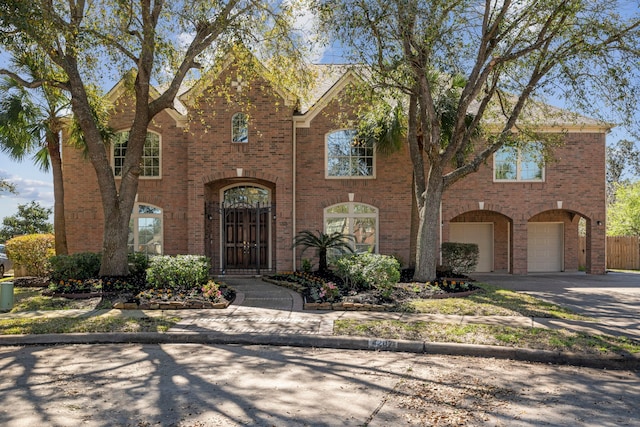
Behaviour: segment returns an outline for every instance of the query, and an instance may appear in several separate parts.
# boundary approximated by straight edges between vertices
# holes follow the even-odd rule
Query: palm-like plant
[[[319,260],[319,265],[318,272],[321,274],[328,273],[328,267],[327,256],[329,250],[334,250],[340,253],[353,253],[352,243],[353,237],[344,233],[336,232],[329,234],[318,231],[316,233],[306,230],[299,233],[294,239],[294,247],[300,246],[304,248],[302,252],[309,248],[313,248],[317,249]]]
[[[61,152],[61,135],[63,118],[69,109],[69,100],[60,89],[44,82],[35,89],[26,89],[15,78],[7,77],[0,82],[0,149],[16,160],[22,160],[32,154],[34,162],[42,171],[52,170],[55,203],[54,210],[54,222],[56,254],[67,254],[66,231],[64,213],[64,197]],[[43,81],[55,79],[51,68],[34,52],[26,50],[23,55],[14,56],[13,60],[18,69],[28,74],[33,81]]]

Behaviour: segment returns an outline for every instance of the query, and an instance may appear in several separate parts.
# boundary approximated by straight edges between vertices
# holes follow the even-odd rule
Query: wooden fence
[[[607,236],[607,268],[612,269],[640,269],[640,238],[636,236]],[[586,237],[580,237],[579,247],[580,265],[582,266],[586,265]]]

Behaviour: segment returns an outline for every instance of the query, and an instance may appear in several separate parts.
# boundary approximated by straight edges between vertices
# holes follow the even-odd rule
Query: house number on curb
[[[398,343],[394,341],[389,340],[371,339],[370,339],[368,343],[369,350],[370,349],[378,349],[376,350],[385,349],[397,349],[398,345]]]

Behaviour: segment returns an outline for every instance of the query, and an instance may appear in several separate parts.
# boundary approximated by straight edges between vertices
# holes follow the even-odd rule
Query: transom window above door
[[[225,190],[223,196],[225,206],[255,206],[259,205],[264,206],[268,205],[270,201],[269,190],[260,187],[250,186],[237,186]]]
[[[374,178],[374,148],[371,142],[364,141],[357,138],[357,131],[354,129],[344,129],[328,133],[326,137],[326,178]]]
[[[141,173],[140,178],[158,178],[161,174],[161,159],[160,136],[152,132],[148,132],[146,138],[143,153],[140,162]],[[121,177],[122,175],[129,137],[129,131],[118,132],[111,140],[112,144],[112,154],[114,174],[117,177]]]

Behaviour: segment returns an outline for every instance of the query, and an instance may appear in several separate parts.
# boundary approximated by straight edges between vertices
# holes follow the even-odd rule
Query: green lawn
[[[509,316],[519,316],[553,318],[560,318],[576,320],[588,320],[588,318],[579,315],[565,308],[542,301],[526,294],[500,288],[492,285],[480,283],[473,284],[481,288],[481,292],[462,298],[430,299],[413,300],[405,305],[408,311],[419,313],[459,315],[486,316],[490,315]]]

